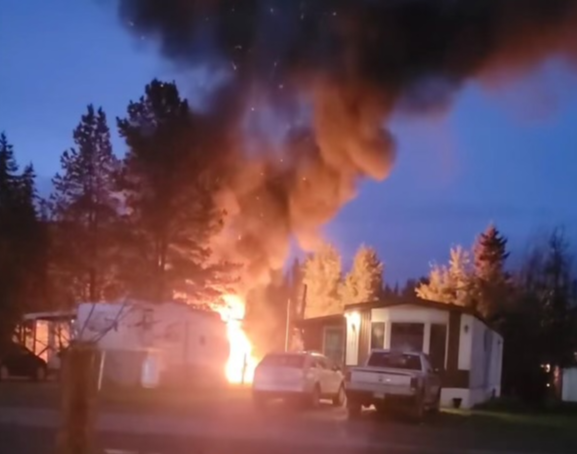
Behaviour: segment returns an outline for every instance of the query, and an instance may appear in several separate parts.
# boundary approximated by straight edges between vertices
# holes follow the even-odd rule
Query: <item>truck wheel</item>
[[[434,402],[430,408],[429,411],[429,413],[433,415],[437,415],[440,411],[440,405],[441,395],[441,391],[439,391]]]
[[[387,416],[388,411],[388,407],[382,402],[380,402],[375,404],[375,408],[378,416],[382,418],[383,417]]]
[[[332,400],[334,406],[336,407],[340,407],[345,403],[346,397],[344,386],[342,384],[339,388],[339,390]]]
[[[411,410],[412,421],[418,424],[422,422],[424,418],[424,414],[425,412],[423,400],[421,397],[416,397],[414,403],[413,402],[413,407]]]
[[[358,402],[353,401],[349,399],[347,399],[347,404],[348,418],[351,419],[356,419],[360,417],[362,410],[362,405]]]

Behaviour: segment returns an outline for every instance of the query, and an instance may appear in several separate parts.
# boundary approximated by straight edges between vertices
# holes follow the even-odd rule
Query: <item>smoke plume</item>
[[[281,267],[287,254],[289,236],[296,235],[303,243],[312,237],[317,228],[332,218],[354,195],[357,182],[362,178],[385,179],[395,159],[395,141],[386,127],[390,114],[398,108],[415,114],[447,106],[456,91],[470,79],[521,75],[550,57],[558,56],[575,63],[577,55],[577,0],[118,0],[121,18],[135,34],[158,40],[166,57],[180,64],[203,65],[228,74],[227,81],[211,101],[212,113],[222,129],[222,143],[226,142],[228,167],[227,189],[219,197],[231,214],[227,232],[234,232],[234,252],[244,259],[251,277],[266,275],[267,270]],[[267,122],[285,125],[280,143],[267,134]],[[259,127],[247,134],[247,123],[261,112]]]

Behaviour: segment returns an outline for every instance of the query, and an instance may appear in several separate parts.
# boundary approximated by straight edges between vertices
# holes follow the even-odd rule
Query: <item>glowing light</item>
[[[352,329],[354,331],[358,330],[360,323],[361,320],[360,313],[356,311],[352,312],[348,312],[344,314],[347,320],[347,323]]]
[[[227,334],[230,346],[230,352],[225,371],[226,377],[229,382],[235,384],[248,383],[252,383],[254,372],[257,362],[252,353],[253,347],[244,330],[242,324],[245,314],[245,303],[240,296],[232,294],[227,294],[222,297],[226,307],[216,308],[227,325]]]

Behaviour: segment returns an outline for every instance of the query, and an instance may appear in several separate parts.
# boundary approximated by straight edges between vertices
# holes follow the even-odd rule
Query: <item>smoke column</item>
[[[176,63],[192,66],[205,65],[228,74],[228,80],[211,101],[212,112],[227,150],[224,160],[228,162],[227,190],[219,196],[231,214],[227,231],[234,232],[234,246],[227,248],[246,262],[252,278],[282,266],[292,234],[304,243],[354,195],[357,182],[363,178],[384,179],[389,173],[395,157],[394,140],[386,128],[387,120],[396,108],[416,114],[447,106],[458,89],[470,79],[498,76],[516,77],[555,55],[575,63],[577,55],[577,0],[119,0],[120,18],[136,35],[158,40],[164,55]],[[247,135],[247,118],[262,112],[281,123],[288,119],[282,142],[274,141],[261,128]]]

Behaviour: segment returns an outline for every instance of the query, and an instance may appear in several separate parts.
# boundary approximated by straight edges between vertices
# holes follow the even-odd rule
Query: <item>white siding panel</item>
[[[577,367],[572,368],[564,369],[563,373],[562,382],[562,400],[566,402],[577,402]]]
[[[462,313],[460,327],[460,341],[458,359],[458,370],[470,370],[471,368],[472,347],[473,333],[473,323],[474,317]]]
[[[346,345],[345,364],[348,366],[354,366],[358,364],[359,350],[359,326],[354,327],[351,323],[347,323],[346,341]]]

